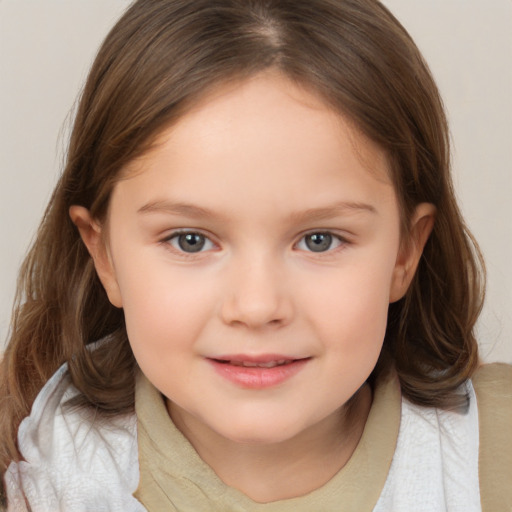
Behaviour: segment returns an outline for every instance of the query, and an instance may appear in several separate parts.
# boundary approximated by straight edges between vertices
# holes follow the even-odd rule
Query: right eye
[[[212,249],[214,246],[213,242],[203,234],[195,232],[179,232],[168,237],[166,241],[177,251],[187,253],[196,253]]]

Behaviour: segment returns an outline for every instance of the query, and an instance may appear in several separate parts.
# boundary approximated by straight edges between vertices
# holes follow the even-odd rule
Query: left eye
[[[334,249],[342,244],[342,241],[339,237],[328,232],[316,232],[305,235],[297,245],[298,249],[316,253],[325,252]]]
[[[213,242],[204,235],[200,233],[192,232],[186,232],[184,233],[178,233],[170,237],[168,241],[173,248],[181,252],[190,253],[197,253],[205,250],[209,250],[213,248]]]

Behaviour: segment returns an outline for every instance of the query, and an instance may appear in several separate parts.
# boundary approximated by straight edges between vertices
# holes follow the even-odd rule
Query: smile
[[[268,356],[253,357],[247,356],[229,356],[218,358],[206,359],[219,375],[230,382],[240,387],[250,389],[262,389],[276,386],[283,383],[301,371],[312,358],[305,358],[293,359],[285,356]]]
[[[293,362],[293,360],[288,360],[282,359],[284,360],[271,361],[265,362],[243,361],[232,360],[228,361],[218,360],[221,364],[230,364],[236,366],[241,366],[249,368],[272,368],[277,366],[281,366]]]

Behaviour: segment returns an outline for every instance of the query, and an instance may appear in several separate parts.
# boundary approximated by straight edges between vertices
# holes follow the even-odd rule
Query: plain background
[[[385,0],[384,2],[411,33],[429,63],[445,101],[452,132],[455,184],[463,212],[484,253],[488,269],[488,288],[486,305],[478,327],[483,359],[512,362],[512,171],[512,0]],[[100,42],[129,2],[124,0],[0,0],[0,349],[7,335],[18,267],[35,232],[60,170],[65,151],[73,106]]]

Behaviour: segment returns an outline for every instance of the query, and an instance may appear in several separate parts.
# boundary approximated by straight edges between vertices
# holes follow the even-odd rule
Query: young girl
[[[504,364],[480,368],[473,330],[482,302],[481,259],[457,209],[450,178],[447,125],[438,92],[417,48],[395,18],[376,0],[140,0],[134,3],[108,35],[93,65],[79,105],[65,169],[47,209],[36,240],[22,268],[11,337],[1,365],[1,460],[7,510],[56,511],[442,511],[512,510],[512,450],[508,437],[512,426],[511,369]]]

